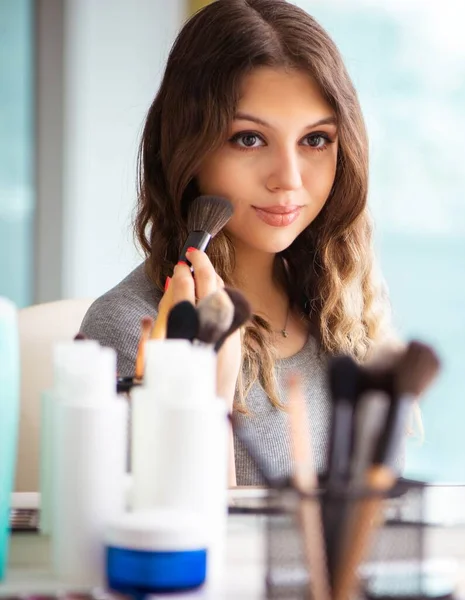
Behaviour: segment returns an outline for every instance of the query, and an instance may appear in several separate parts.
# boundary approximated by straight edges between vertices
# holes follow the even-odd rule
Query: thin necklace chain
[[[289,302],[286,315],[286,320],[284,326],[280,331],[281,334],[283,338],[288,338],[289,334],[288,330],[287,330],[290,313],[290,302]]]

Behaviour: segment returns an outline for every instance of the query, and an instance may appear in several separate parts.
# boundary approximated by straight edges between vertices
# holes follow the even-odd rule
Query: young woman
[[[232,336],[219,355],[219,391],[234,407],[236,420],[255,438],[260,450],[272,460],[278,474],[287,475],[291,469],[284,390],[288,373],[298,371],[303,379],[318,470],[324,470],[330,411],[325,369],[328,355],[345,352],[362,361],[389,335],[387,300],[375,280],[367,199],[368,162],[367,139],[359,103],[339,53],[325,31],[306,12],[282,0],[217,0],[193,16],[180,32],[169,57],[161,87],[149,111],[141,142],[136,233],[146,256],[145,262],[92,305],[82,324],[82,333],[118,350],[118,371],[123,375],[133,373],[142,316],[155,315],[165,287],[172,284],[175,299],[200,299],[224,283],[241,289],[253,307],[254,318],[241,335]],[[188,233],[185,219],[190,202],[202,193],[228,197],[235,209],[232,219],[204,253],[196,250],[187,255],[194,268],[194,278],[185,264],[175,265]],[[242,446],[235,440],[235,474],[238,485],[257,484],[261,480]],[[246,384],[235,394],[238,373]]]

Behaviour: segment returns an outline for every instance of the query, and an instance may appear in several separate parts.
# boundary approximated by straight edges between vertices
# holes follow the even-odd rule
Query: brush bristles
[[[197,339],[202,342],[211,344],[215,344],[222,335],[228,330],[232,323],[234,315],[234,305],[227,293],[222,289],[211,294],[200,301],[197,306],[197,311],[199,319],[199,327]]]
[[[416,341],[411,341],[408,346],[407,349],[398,364],[395,370],[395,391],[398,396],[405,395],[420,396],[429,386],[435,378],[439,371],[440,367],[440,361],[434,350],[430,346]]]
[[[193,201],[189,208],[187,223],[188,231],[204,231],[208,233],[213,237],[224,227],[231,217],[233,213],[233,205],[226,199],[221,197],[211,196],[200,196]]]
[[[194,305],[188,301],[182,301],[175,305],[171,310],[168,316],[167,327],[167,339],[183,339],[191,341],[197,337],[199,326],[199,320],[197,311]]]
[[[252,315],[252,310],[249,302],[239,290],[233,288],[225,287],[224,290],[228,295],[234,306],[234,314],[232,322],[229,328],[221,337],[217,342],[215,346],[215,350],[218,351],[229,336],[249,321]]]

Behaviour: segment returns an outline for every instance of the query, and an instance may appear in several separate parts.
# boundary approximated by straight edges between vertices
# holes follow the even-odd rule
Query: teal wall
[[[33,17],[31,0],[0,0],[0,295],[8,297],[19,306],[26,306],[32,302],[32,263],[33,241],[33,145],[34,141],[33,124]]]
[[[392,2],[326,1],[298,0],[299,4],[321,23],[339,46],[358,91],[370,134],[371,160],[370,203],[376,224],[376,242],[382,266],[390,289],[396,323],[405,338],[414,336],[434,344],[439,351],[444,364],[442,375],[422,402],[425,436],[423,443],[411,440],[408,452],[407,475],[445,481],[465,481],[465,353],[463,349],[465,334],[465,170],[465,40],[457,24],[465,15],[459,15],[450,2],[413,4]]]

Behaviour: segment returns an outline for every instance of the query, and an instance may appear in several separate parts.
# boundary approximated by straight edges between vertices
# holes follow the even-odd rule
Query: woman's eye
[[[312,134],[304,138],[304,145],[307,145],[315,149],[324,149],[331,140],[327,137],[321,134]]]
[[[235,143],[242,148],[255,148],[264,145],[263,141],[261,137],[254,133],[238,133],[231,138],[231,142]]]

